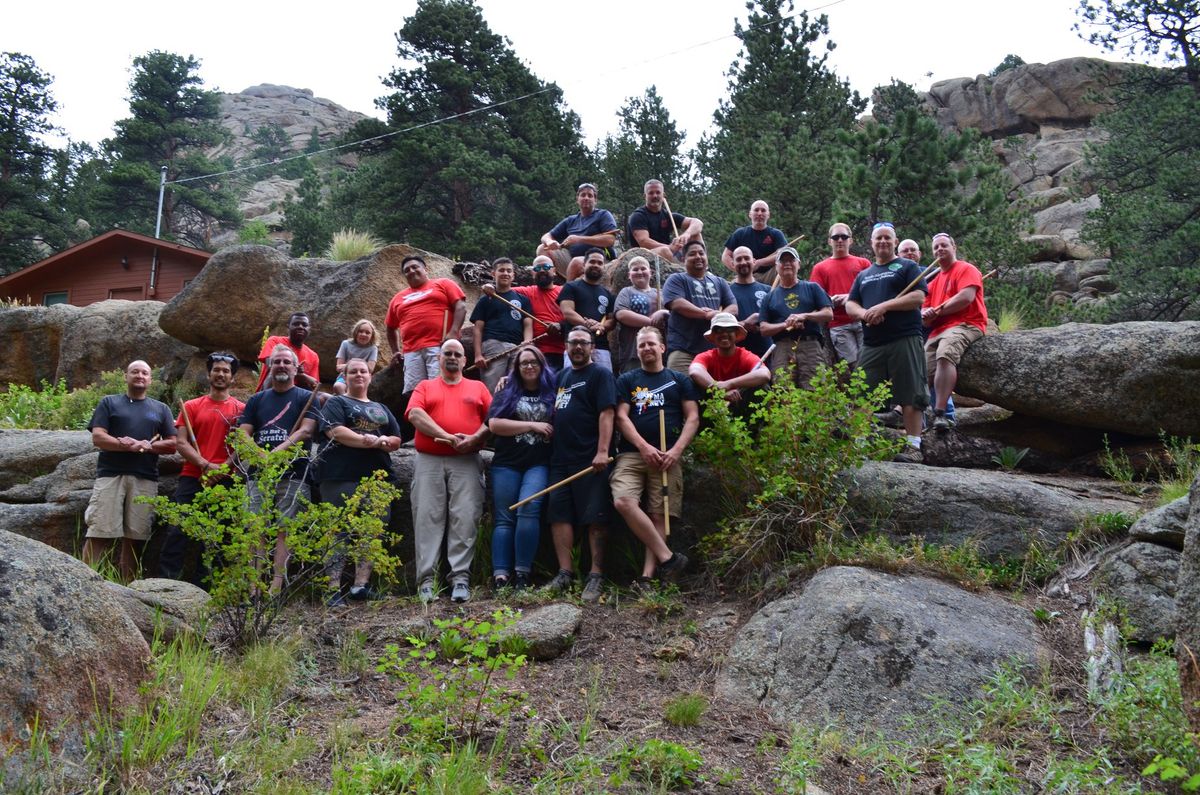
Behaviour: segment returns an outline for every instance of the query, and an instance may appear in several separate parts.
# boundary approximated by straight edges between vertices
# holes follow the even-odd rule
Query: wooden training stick
[[[766,363],[776,346],[777,345],[773,343],[764,353],[759,359],[755,366],[751,368],[750,373],[762,366],[767,366]]]
[[[518,312],[536,322],[547,325],[547,321],[543,321],[531,313],[518,306],[513,306]],[[494,288],[483,289],[484,294],[503,302],[503,299],[498,298],[495,294]],[[543,335],[539,335],[540,339]]]
[[[661,491],[664,507],[664,536],[670,537],[669,485],[668,472],[665,470],[661,470]],[[666,440],[665,409],[660,408],[659,415],[660,447],[660,451],[666,453]]]
[[[310,396],[306,402],[301,412],[291,430],[289,437],[299,429],[304,419],[307,412],[311,406],[312,402],[318,390],[315,389],[311,391]]]
[[[185,404],[182,398],[180,398],[179,403],[190,443],[195,447],[197,443],[192,424],[188,415]]]
[[[570,483],[590,473],[595,471],[590,465],[578,472],[510,506],[508,510],[515,510],[519,507],[530,502],[535,499]],[[607,461],[611,463],[614,459],[610,456]]]
[[[443,343],[446,339],[449,323],[449,309],[443,311],[442,339]]]
[[[663,204],[668,213],[671,222],[674,235],[676,239],[680,236],[678,228],[674,220],[672,211],[664,195],[663,200]]]
[[[500,358],[517,353],[523,348],[533,345],[537,341],[549,335],[549,332],[545,332],[532,338],[528,342],[524,342],[513,348],[493,355],[485,358],[485,363],[489,364]],[[475,369],[477,365],[473,364],[463,370],[466,372]]]
[[[908,293],[917,283],[928,276],[932,271],[938,267],[935,261],[935,263],[931,265],[915,279],[904,288],[896,297],[901,297]]]

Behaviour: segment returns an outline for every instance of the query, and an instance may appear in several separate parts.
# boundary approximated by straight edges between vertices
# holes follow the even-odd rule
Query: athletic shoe
[[[581,597],[582,601],[586,603],[597,603],[601,599],[603,584],[603,575],[590,572],[587,576]]]
[[[343,607],[347,606],[343,594],[339,591],[329,593],[324,602],[326,607]]]
[[[949,419],[944,411],[935,411],[931,427],[934,431],[943,432],[947,431],[954,426],[953,421]]]
[[[689,559],[684,553],[675,552],[669,560],[659,565],[657,572],[660,579],[666,582],[676,582],[682,574],[688,563]]]
[[[420,583],[418,590],[418,596],[421,602],[427,604],[435,601],[438,597],[434,589],[434,584],[432,580],[427,580]]]
[[[493,590],[496,591],[509,587],[510,583],[510,578],[506,575],[498,575],[493,577]]]
[[[877,421],[886,427],[899,429],[903,427],[903,416],[901,412],[893,409],[882,412],[877,412],[873,415]]]
[[[451,596],[451,601],[457,603],[463,603],[468,601],[471,596],[469,584],[464,581],[458,581],[453,584]]]
[[[573,572],[565,570],[559,570],[558,572],[545,587],[546,590],[553,593],[559,593],[570,590],[574,586],[575,580],[575,576]]]
[[[368,585],[364,585],[360,586],[356,585],[351,587],[348,594],[350,599],[356,601],[365,601],[371,598],[372,595]]]
[[[530,587],[530,577],[528,572],[516,571],[513,576],[512,585],[514,591],[524,590]]]
[[[923,454],[920,448],[910,445],[906,445],[904,449],[893,458],[893,462],[906,463],[924,463]]]

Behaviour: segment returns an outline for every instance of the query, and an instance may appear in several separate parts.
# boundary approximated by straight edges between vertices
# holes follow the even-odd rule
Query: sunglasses
[[[535,265],[531,269],[535,272],[547,271],[551,270],[552,265],[546,264],[541,264]]]
[[[208,358],[208,362],[212,363],[219,362],[223,362],[231,364],[235,361],[235,357],[223,354],[211,354]]]
[[[891,222],[880,222],[873,225],[872,231],[878,230],[882,228],[893,229],[894,231],[894,224]]]
[[[839,241],[843,241],[848,240],[852,237],[847,234],[840,234],[836,234],[830,235],[830,240]]]
[[[452,351],[443,351],[442,356],[449,358],[464,358],[466,354]]]
[[[577,194],[581,191],[588,189],[592,190],[593,192],[597,192],[597,188],[595,184],[585,182],[581,184],[577,187]]]

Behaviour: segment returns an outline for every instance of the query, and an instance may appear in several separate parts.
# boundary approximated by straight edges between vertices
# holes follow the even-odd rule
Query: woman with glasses
[[[496,394],[489,412],[488,426],[495,438],[495,452],[491,467],[495,505],[492,544],[493,581],[496,589],[510,585],[518,589],[529,587],[533,559],[539,543],[543,498],[538,498],[513,511],[508,507],[547,487],[553,428],[551,421],[556,390],[554,372],[547,364],[545,356],[536,348],[524,347],[518,354],[500,391]]]

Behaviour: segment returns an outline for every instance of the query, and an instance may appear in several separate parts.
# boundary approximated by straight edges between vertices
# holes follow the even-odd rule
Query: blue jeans
[[[494,496],[494,525],[492,537],[492,562],[494,575],[507,575],[515,571],[530,573],[539,542],[541,509],[545,498],[540,497],[513,511],[508,507],[547,487],[549,468],[545,465],[537,465],[524,470],[493,466],[491,472]]]

